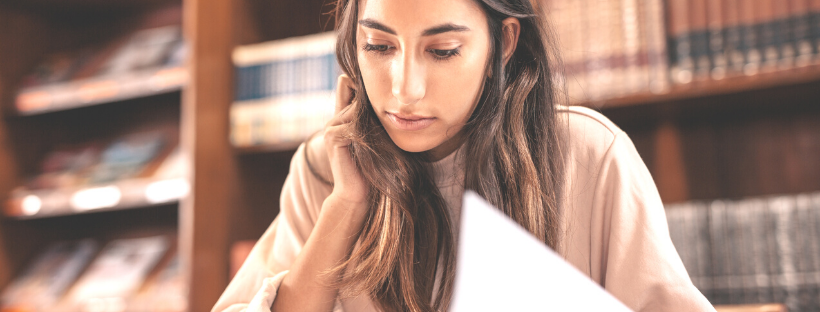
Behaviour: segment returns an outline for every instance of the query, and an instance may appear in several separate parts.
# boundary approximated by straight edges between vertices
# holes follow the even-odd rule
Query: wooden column
[[[183,94],[182,121],[182,144],[192,161],[191,181],[192,185],[190,197],[183,201],[180,207],[181,254],[186,265],[190,290],[189,311],[209,311],[227,285],[228,279],[230,216],[231,206],[236,203],[237,185],[236,165],[229,140],[229,109],[231,101],[232,71],[230,56],[232,46],[231,27],[232,1],[185,0],[183,20],[186,39],[190,47],[188,66],[191,78]]]

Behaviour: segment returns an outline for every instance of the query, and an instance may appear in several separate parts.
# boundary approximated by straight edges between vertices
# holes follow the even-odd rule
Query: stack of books
[[[110,208],[127,208],[148,206],[176,201],[187,194],[189,187],[186,178],[187,164],[178,147],[178,131],[173,127],[126,134],[108,142],[89,142],[84,144],[59,146],[44,156],[38,172],[31,175],[25,184],[13,190],[5,206],[5,214],[12,217],[29,218],[79,213]]]
[[[334,96],[337,78],[341,73],[336,61],[335,50],[335,33],[329,32],[309,36],[293,38],[246,46],[237,47],[233,53],[233,59],[236,69],[236,85],[233,104],[230,111],[231,127],[231,142],[238,147],[273,146],[281,145],[292,146],[299,143],[316,131],[321,130],[334,113]]]
[[[563,61],[563,76],[558,68],[558,80],[566,83],[568,93],[571,102],[576,103],[599,101],[636,93],[649,92],[660,93],[669,90],[668,67],[664,21],[663,0],[547,0],[544,7],[550,25],[553,29],[554,38]]]
[[[804,66],[816,63],[820,54],[820,2],[813,0],[667,0],[668,32],[671,69],[670,73],[672,81],[683,84],[695,81],[719,79],[729,76],[749,75]]]
[[[187,81],[187,72],[184,68],[184,59],[187,52],[179,25],[169,25],[138,30],[123,37],[99,46],[87,47],[73,51],[62,51],[49,55],[29,74],[23,78],[16,99],[16,108],[19,115],[29,115],[109,102],[179,90]]]
[[[785,303],[790,311],[820,311],[820,240],[820,193],[754,198],[739,200],[717,200],[709,202],[691,202],[667,206],[666,212],[672,240],[695,286],[715,305],[769,303]]]
[[[101,251],[97,241],[92,239],[55,243],[49,246],[35,258],[24,272],[13,280],[0,296],[0,311],[31,312],[49,311],[78,312],[95,311],[99,312],[150,311],[176,312],[187,311],[186,288],[179,268],[178,257],[171,247],[173,243],[169,237],[163,236],[111,240]]]

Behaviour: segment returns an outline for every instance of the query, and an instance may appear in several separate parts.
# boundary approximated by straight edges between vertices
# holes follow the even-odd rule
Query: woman
[[[339,0],[337,4],[337,56],[345,74],[338,81],[336,112],[323,134],[298,148],[282,193],[281,212],[256,246],[213,310],[222,311],[446,311],[452,291],[454,275],[454,249],[463,189],[473,189],[634,310],[713,310],[692,284],[670,240],[660,199],[650,176],[628,137],[607,119],[589,109],[561,107],[560,89],[551,78],[555,62],[543,21],[527,0]]]

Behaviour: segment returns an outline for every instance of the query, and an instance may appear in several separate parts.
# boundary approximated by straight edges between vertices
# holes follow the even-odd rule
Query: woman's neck
[[[460,147],[463,142],[463,131],[458,133],[438,146],[432,149],[427,152],[430,162],[435,162],[440,160],[446,157],[456,151]]]

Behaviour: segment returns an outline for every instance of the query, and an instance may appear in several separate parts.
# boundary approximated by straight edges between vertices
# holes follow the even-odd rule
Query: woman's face
[[[402,149],[409,152],[430,151],[435,159],[444,157],[458,147],[460,140],[460,132],[472,113],[480,96],[490,51],[490,39],[486,18],[481,8],[472,0],[360,0],[357,31],[358,60],[367,94],[377,116],[391,138]]]

